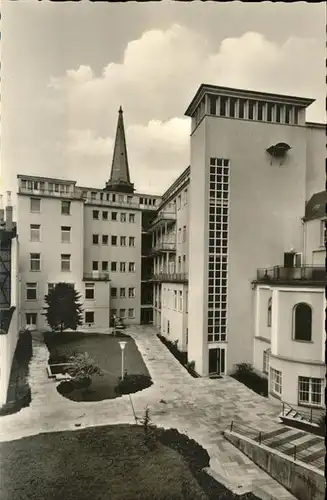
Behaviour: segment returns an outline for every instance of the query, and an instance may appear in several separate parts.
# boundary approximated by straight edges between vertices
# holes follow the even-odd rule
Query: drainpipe
[[[301,218],[302,228],[302,234],[303,240],[302,244],[303,252],[303,265],[307,265],[306,245],[306,229],[305,218],[303,217]]]

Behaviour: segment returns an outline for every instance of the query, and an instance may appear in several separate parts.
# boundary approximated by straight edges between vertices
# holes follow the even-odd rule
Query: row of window
[[[124,298],[135,298],[135,288],[133,287],[129,287],[128,289],[124,287],[120,287],[119,290],[119,296],[118,293],[118,288],[116,287],[112,287],[111,290],[111,298],[119,298],[117,297]]]
[[[293,340],[297,341],[301,341],[312,342],[312,310],[311,306],[306,303],[299,303],[294,306],[293,311],[292,334]],[[272,322],[272,299],[271,296],[268,300],[267,319],[267,326],[271,328]]]
[[[38,191],[42,192],[45,191],[45,182],[43,181],[35,181],[22,179],[20,185],[22,189],[26,189],[30,191]],[[66,194],[70,193],[73,187],[74,186],[58,183],[48,182],[47,184],[47,188],[50,193],[55,193]]]
[[[298,403],[304,405],[322,406],[323,400],[323,389],[324,391],[323,379],[298,376]],[[270,388],[271,392],[279,397],[283,396],[282,395],[282,372],[271,367],[270,372],[271,376],[270,381]]]
[[[119,216],[117,211],[114,211],[110,212],[111,221],[119,221],[123,223],[127,222],[127,221],[131,223],[135,223],[135,213],[130,213],[122,212],[121,211]],[[102,211],[98,210],[93,210],[92,213],[93,220],[100,220],[100,212],[101,214],[101,219],[105,221],[109,220],[109,211],[105,210]]]
[[[124,319],[128,318],[129,319],[135,319],[135,311],[132,307],[128,309],[120,309],[119,314],[120,318]],[[29,326],[37,327],[37,323],[38,321],[37,317],[37,313],[33,312],[29,312],[31,313],[26,313],[26,325]],[[90,326],[95,324],[95,311],[84,311],[84,323]],[[112,308],[111,313],[117,316],[117,310]]]
[[[119,265],[119,272],[127,272],[134,273],[136,268],[135,262],[121,262],[111,261],[111,271],[115,272],[118,271],[118,263]],[[30,253],[30,271],[41,271],[41,253]],[[71,271],[71,254],[61,254],[61,271],[66,272]],[[92,261],[92,271],[100,271],[100,261]],[[109,265],[108,261],[102,261],[101,263],[102,271],[108,271]]]
[[[183,312],[183,290],[176,290],[163,288],[163,292],[162,297],[163,307],[169,308],[179,312]],[[188,313],[188,292],[186,289],[185,294],[185,312]],[[159,308],[161,308],[161,303],[157,303],[157,299],[155,297],[155,306],[159,305]]]
[[[188,204],[188,190],[189,189],[185,188],[182,193],[177,196],[176,201],[176,206],[177,210],[181,209],[182,205],[184,205],[184,206]]]
[[[123,262],[111,261],[110,264],[110,270],[113,272],[118,272],[118,268],[120,272],[126,272],[135,273],[136,267],[136,266],[134,262]],[[92,271],[99,271],[100,264],[99,261],[92,261]],[[108,261],[102,261],[101,266],[102,264],[102,271],[108,271]]]
[[[34,301],[39,299],[38,288],[38,284],[34,282],[35,283],[26,283],[26,300],[30,301]],[[85,283],[85,299],[90,300],[95,300],[95,283]],[[121,287],[119,290],[119,298],[135,298],[135,288],[131,287],[127,288]],[[117,298],[118,296],[116,287],[111,287],[111,298]],[[48,283],[48,294],[55,288],[55,283]]]
[[[37,198],[33,197],[34,198],[30,198],[30,212],[35,213],[40,213],[41,211],[41,198]],[[71,213],[71,201],[67,200],[61,200],[61,214],[64,215],[70,215]]]
[[[187,241],[187,230],[186,226],[183,226],[183,228],[179,228],[178,231],[178,237],[177,242],[179,243],[183,243]]]
[[[111,316],[115,316],[116,318],[127,319],[125,318],[131,319],[135,318],[135,310],[132,308],[126,309],[123,308],[119,309],[111,309]]]
[[[121,236],[120,235],[119,240],[117,235],[112,235],[111,238],[111,245],[114,246],[118,246],[118,240],[121,247],[122,246],[127,246],[127,240],[128,242],[128,246],[130,247],[134,247],[136,238],[132,237]],[[100,241],[100,235],[98,234],[93,234],[92,237],[92,241],[93,245],[99,245]],[[108,235],[102,235],[101,241],[102,240],[102,245],[107,245],[109,240],[109,239]]]

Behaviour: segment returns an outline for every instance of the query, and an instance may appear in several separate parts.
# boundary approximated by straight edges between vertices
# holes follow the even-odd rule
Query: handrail
[[[307,419],[309,418],[308,422],[313,423],[318,423],[320,419],[324,412],[324,408],[304,408],[298,409],[293,407],[289,404],[285,402],[282,402],[282,416],[288,416],[286,415],[285,414],[285,407],[290,408],[288,409],[297,413],[301,416]],[[316,411],[316,415],[315,417],[315,413]]]

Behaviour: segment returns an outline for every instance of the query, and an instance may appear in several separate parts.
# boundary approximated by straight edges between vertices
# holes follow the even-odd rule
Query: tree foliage
[[[83,325],[83,320],[82,307],[79,301],[81,297],[80,295],[71,284],[60,282],[45,296],[45,301],[46,305],[44,308],[44,314],[50,327],[54,331],[62,331],[69,328],[69,329],[76,330],[78,326]]]

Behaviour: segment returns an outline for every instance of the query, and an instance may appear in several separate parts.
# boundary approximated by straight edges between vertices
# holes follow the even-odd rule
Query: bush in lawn
[[[82,313],[82,307],[79,301],[81,297],[71,284],[60,282],[46,295],[44,299],[46,304],[44,308],[45,312],[43,314],[46,318],[48,324],[53,331],[60,331],[61,333],[66,329],[77,330],[77,327],[83,324]]]
[[[179,433],[177,429],[173,428],[168,429],[156,428],[155,430],[155,434],[158,440],[164,445],[178,452],[185,460],[188,464],[193,474],[209,466],[210,458],[208,452],[194,440],[189,438],[187,435]]]
[[[67,368],[67,373],[72,376],[72,384],[75,389],[85,389],[89,388],[92,382],[92,375],[103,375],[102,370],[97,366],[92,358],[86,353],[79,353],[68,358],[68,362],[71,364]]]
[[[152,424],[150,415],[150,411],[148,407],[146,407],[145,410],[143,419],[140,420],[141,425],[143,426],[144,436],[144,442],[148,449],[153,450],[155,449],[157,441],[156,441],[153,430],[154,428],[153,424]]]
[[[252,365],[248,363],[241,363],[236,365],[236,370],[231,375],[231,376],[251,389],[255,392],[266,397],[268,396],[268,379],[262,377],[257,374],[254,370]]]
[[[119,381],[115,389],[115,393],[118,395],[129,394],[134,393],[149,387],[153,384],[150,376],[142,374],[126,374],[123,379],[119,376]]]
[[[163,336],[159,334],[158,333],[158,338],[166,345],[169,350],[180,363],[185,366],[187,362],[187,353],[183,352],[178,349],[178,340],[172,341],[171,341],[167,339]]]

